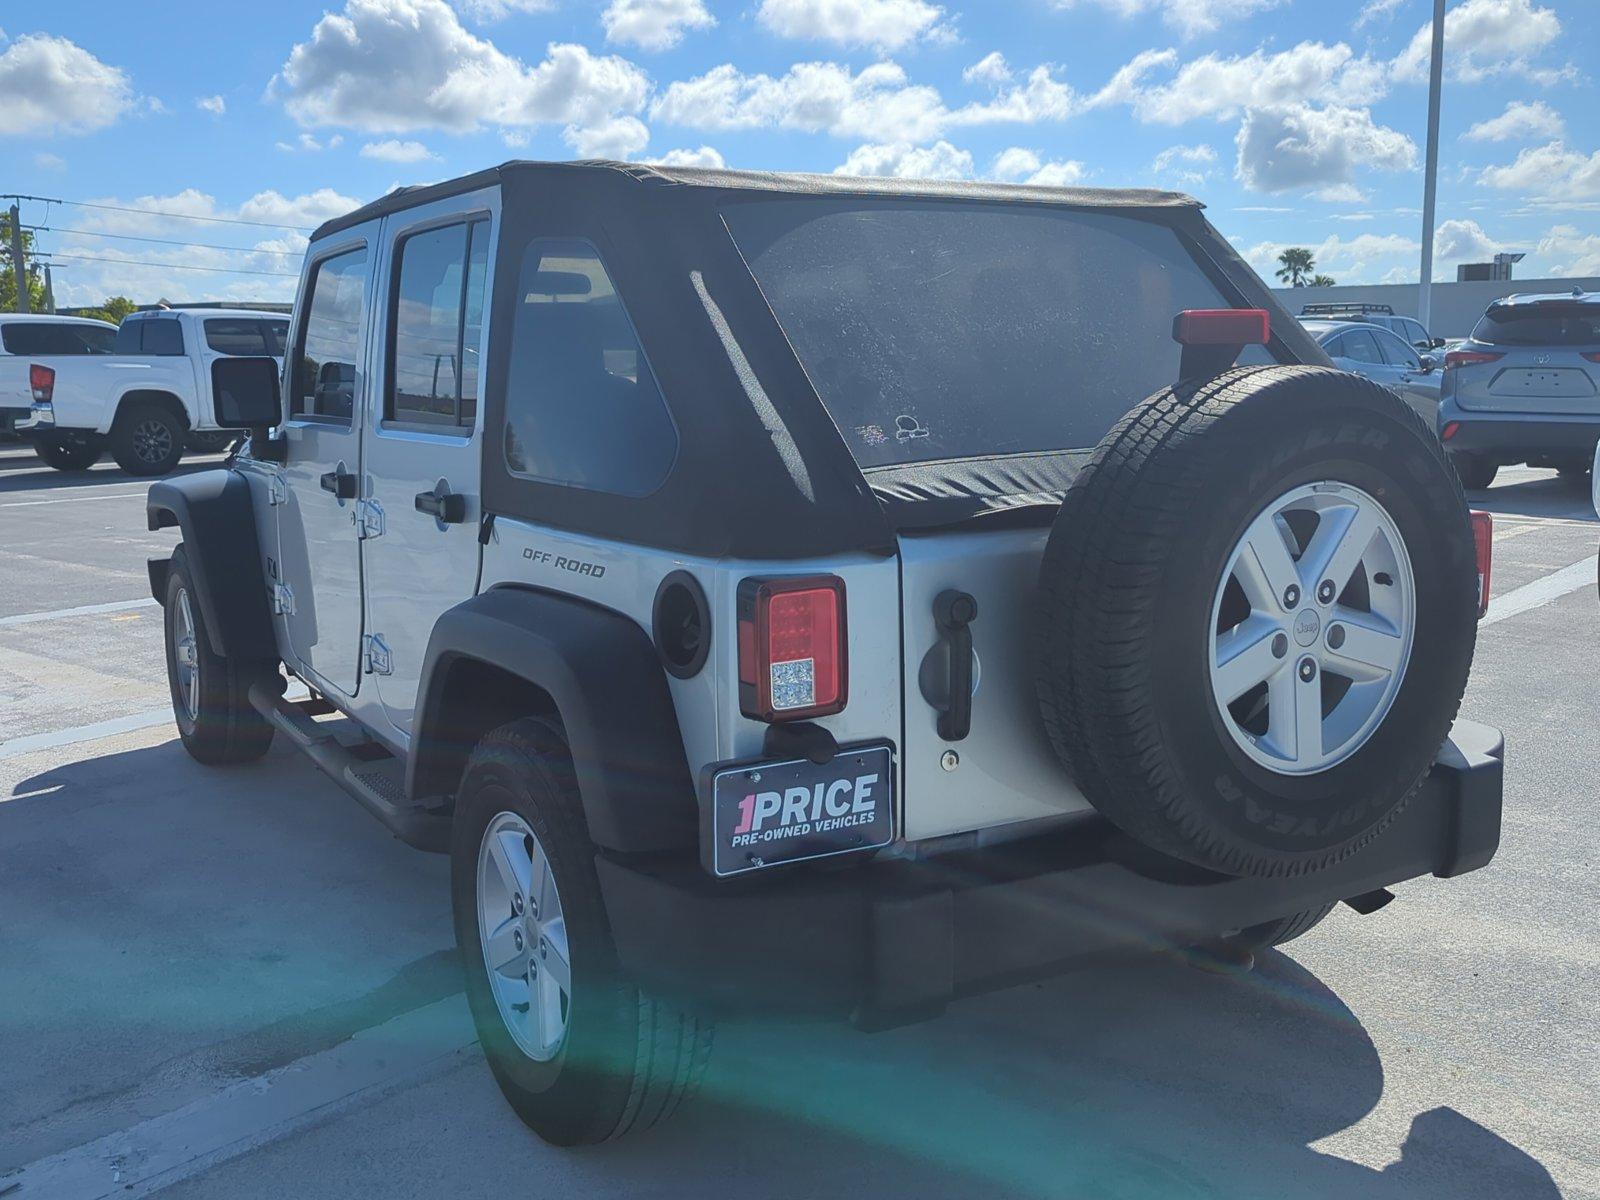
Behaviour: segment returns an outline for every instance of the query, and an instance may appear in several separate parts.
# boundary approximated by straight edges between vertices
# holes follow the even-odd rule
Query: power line
[[[17,195],[8,198],[51,204],[63,204],[86,208],[175,219],[312,232],[313,227],[308,227],[289,224],[171,212],[142,208],[24,195]]]
[[[127,240],[173,246],[257,254],[265,254],[286,257],[299,257],[301,252],[278,251],[247,247],[231,246],[156,238],[136,235],[116,234],[91,230],[42,226],[23,226],[33,232],[50,232],[88,237]]]
[[[299,278],[299,273],[198,266],[138,260],[119,259],[52,252],[48,254],[32,256],[38,258],[61,259],[111,264],[122,266],[140,266],[176,270],[280,277],[285,278]]]

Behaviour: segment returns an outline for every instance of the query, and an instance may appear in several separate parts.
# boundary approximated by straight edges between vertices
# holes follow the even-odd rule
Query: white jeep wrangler
[[[270,358],[216,364],[218,423],[253,431],[228,467],[152,486],[149,525],[181,527],[182,546],[150,571],[165,612],[171,690],[183,744],[204,763],[255,761],[281,731],[408,844],[451,854],[456,934],[488,1063],[520,1116],[552,1142],[594,1142],[659,1120],[691,1089],[709,1051],[709,1015],[732,1004],[819,1008],[875,1027],[934,1015],[953,997],[1006,986],[1115,945],[1209,946],[1236,959],[1304,932],[1341,900],[1370,913],[1404,880],[1482,868],[1499,844],[1502,747],[1495,731],[1454,720],[1471,661],[1487,551],[1436,438],[1392,392],[1336,370],[1186,198],[1179,195],[742,174],[604,164],[515,163],[444,184],[400,191],[319,229],[310,246],[281,380]]]

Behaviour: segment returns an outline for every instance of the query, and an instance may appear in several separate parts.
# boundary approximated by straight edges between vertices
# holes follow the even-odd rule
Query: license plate
[[[778,865],[873,849],[888,844],[893,838],[893,756],[891,746],[842,748],[828,765],[819,765],[805,759],[740,765],[717,770],[712,777],[711,815],[707,865],[720,878]]]

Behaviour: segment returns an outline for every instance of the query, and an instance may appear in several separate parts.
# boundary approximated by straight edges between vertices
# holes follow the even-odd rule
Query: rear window
[[[1600,344],[1600,304],[1588,303],[1542,302],[1528,305],[1492,305],[1473,331],[1472,340],[1482,343],[1521,346],[1584,346]]]
[[[180,321],[174,318],[125,319],[117,332],[115,351],[120,354],[139,354],[165,356],[182,356],[185,352]]]
[[[0,326],[0,344],[9,355],[69,355],[110,354],[115,346],[117,330],[100,325],[81,323],[14,322]]]
[[[862,467],[961,457],[1091,447],[1135,403],[1177,379],[1181,351],[1171,338],[1172,318],[1183,309],[1232,307],[1171,228],[1127,217],[1055,209],[854,198],[834,201],[775,201],[728,205],[723,217],[817,391]],[[1269,362],[1264,348],[1252,348],[1244,361]]]

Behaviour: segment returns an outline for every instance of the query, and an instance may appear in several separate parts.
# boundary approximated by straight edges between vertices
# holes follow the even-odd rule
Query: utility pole
[[[1426,157],[1420,280],[1417,318],[1431,336],[1431,279],[1433,271],[1438,159],[1445,11],[1445,0],[1434,0]]]
[[[53,288],[52,265],[46,262],[43,267],[44,279],[44,298],[45,312],[52,315],[56,314],[56,303]]]
[[[11,251],[17,297],[16,304],[16,312],[23,314],[30,313],[30,304],[19,205],[14,203],[9,211]]]

